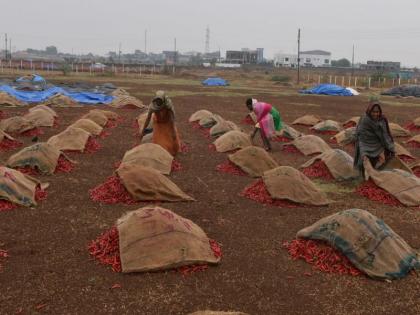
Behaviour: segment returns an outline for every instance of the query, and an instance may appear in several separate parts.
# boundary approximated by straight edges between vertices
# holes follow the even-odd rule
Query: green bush
[[[70,74],[72,70],[70,65],[66,63],[66,64],[63,65],[62,70],[64,76],[66,76]]]
[[[280,82],[284,82],[282,83],[289,82],[291,79],[291,77],[286,75],[275,75],[271,77],[271,81]]]

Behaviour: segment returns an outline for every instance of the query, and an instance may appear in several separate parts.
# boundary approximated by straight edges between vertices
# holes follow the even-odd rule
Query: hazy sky
[[[0,0],[0,47],[4,48],[4,32],[13,38],[12,46],[19,50],[29,47],[41,49],[48,45],[56,45],[60,51],[64,52],[105,54],[109,51],[116,51],[120,42],[123,53],[132,52],[136,49],[144,50],[144,30],[148,30],[148,50],[156,52],[173,49],[176,36],[178,51],[203,51],[205,46],[205,30],[208,24],[210,28],[210,50],[222,50],[265,47],[265,56],[271,58],[276,52],[293,53],[297,51],[296,37],[298,28],[302,28],[302,41],[301,50],[321,49],[331,51],[334,59],[345,57],[351,59],[352,44],[355,44],[355,60],[364,62],[369,59],[399,61],[408,66],[420,66],[420,0],[354,0],[350,1],[330,0],[223,0],[119,0],[115,1],[105,0]]]

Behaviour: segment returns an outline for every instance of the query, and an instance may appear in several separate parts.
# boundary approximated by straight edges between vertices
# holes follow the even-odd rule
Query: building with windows
[[[367,63],[361,65],[361,69],[372,71],[383,72],[396,72],[400,71],[401,66],[401,62],[381,61],[367,61]]]
[[[309,51],[304,51],[300,52],[300,66],[305,67],[327,67],[331,66],[331,53],[326,51],[320,50],[313,50]],[[297,54],[286,54],[280,53],[275,56],[274,62],[276,66],[281,67],[290,67],[295,68],[298,64],[298,58]]]
[[[257,48],[256,50],[252,50],[245,48],[244,48],[239,51],[230,50],[226,51],[226,63],[235,64],[259,64],[264,62],[264,58],[263,53],[264,49],[262,48]]]

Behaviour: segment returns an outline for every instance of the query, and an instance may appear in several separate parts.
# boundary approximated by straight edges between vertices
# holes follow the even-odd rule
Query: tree
[[[351,66],[351,62],[347,59],[345,58],[344,58],[337,60],[333,60],[331,61],[331,65],[334,67],[349,67]]]
[[[47,46],[45,50],[46,53],[50,55],[57,55],[58,53],[58,51],[56,47],[54,46]]]

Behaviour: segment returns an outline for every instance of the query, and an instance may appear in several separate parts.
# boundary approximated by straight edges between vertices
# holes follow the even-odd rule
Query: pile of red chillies
[[[283,145],[282,150],[288,153],[299,154],[304,154],[302,153],[292,144],[285,144],[287,145]]]
[[[37,127],[32,129],[31,129],[24,132],[20,133],[21,136],[29,137],[33,137],[38,136],[44,134],[44,131]]]
[[[182,170],[182,166],[180,162],[174,159],[172,162],[171,169],[171,171],[178,171]]]
[[[316,178],[321,178],[325,180],[334,180],[334,178],[326,165],[322,160],[319,160],[315,162],[310,166],[302,170],[302,173],[309,177]]]
[[[356,193],[369,199],[375,201],[380,202],[384,204],[395,206],[401,206],[401,203],[393,196],[389,193],[383,189],[377,186],[372,180],[368,180],[360,185],[356,190]]]
[[[420,148],[420,143],[416,141],[410,141],[406,143],[408,144],[407,145],[414,148]]]
[[[19,205],[15,204],[10,201],[4,199],[0,199],[0,212],[2,212],[12,210],[18,208]],[[40,186],[37,186],[35,190],[35,201],[40,202],[38,201],[42,201],[46,199],[48,194],[47,191],[43,190],[42,190]]]
[[[223,173],[226,173],[234,175],[242,176],[246,176],[247,174],[233,163],[229,160],[226,160],[226,161],[216,166],[216,170]]]
[[[420,131],[420,127],[415,125],[414,123],[410,123],[404,127],[406,128],[404,129],[407,129],[411,131]]]
[[[5,151],[12,150],[21,146],[22,146],[23,143],[19,141],[15,140],[11,140],[11,139],[4,138],[2,142],[0,144],[0,151]]]
[[[323,241],[306,239],[296,239],[289,242],[284,242],[283,247],[287,249],[293,260],[303,259],[308,263],[312,265],[314,269],[329,273],[348,274],[353,276],[357,276],[363,274],[360,270],[354,267],[347,257],[338,250],[332,247]]]
[[[272,141],[277,142],[290,142],[293,140],[283,136],[276,136],[272,138]]]
[[[122,183],[118,176],[114,175],[107,178],[107,180],[102,184],[90,190],[89,189],[89,193],[91,200],[107,204],[114,204],[119,203],[130,204],[134,204],[139,201],[134,200]]]

